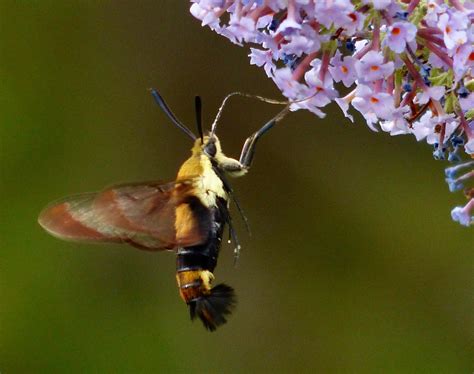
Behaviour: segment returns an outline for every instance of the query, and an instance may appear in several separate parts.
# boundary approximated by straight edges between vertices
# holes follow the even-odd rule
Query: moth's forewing
[[[61,239],[76,241],[121,241],[118,237],[111,232],[107,232],[105,225],[101,224],[98,217],[95,213],[93,207],[93,202],[97,194],[93,193],[88,193],[70,197],[54,203],[45,208],[40,215],[38,221],[45,230],[52,235]]]
[[[211,220],[209,214],[203,213],[201,208],[197,210],[192,202],[195,198],[192,194],[193,184],[189,181],[162,184],[156,183],[149,183],[120,185],[109,188],[99,193],[86,194],[70,197],[49,206],[40,214],[39,222],[42,227],[51,234],[65,240],[96,242],[126,242],[139,248],[151,250],[171,249],[181,246],[191,246],[200,244],[206,241]]]

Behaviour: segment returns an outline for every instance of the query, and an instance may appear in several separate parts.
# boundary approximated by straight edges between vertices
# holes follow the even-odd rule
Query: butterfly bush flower
[[[358,60],[351,56],[346,56],[341,60],[342,54],[337,50],[335,56],[331,60],[331,64],[328,69],[334,81],[338,82],[342,81],[345,87],[350,87],[354,83],[356,79],[356,75],[355,64]]]
[[[464,158],[474,158],[474,2],[467,0],[218,0],[191,0],[191,12],[201,23],[236,44],[250,47],[250,64],[263,68],[267,76],[272,79],[283,95],[291,101],[290,110],[308,110],[320,117],[325,117],[325,106],[335,102],[349,120],[353,121],[352,112],[357,111],[362,114],[370,130],[386,132],[393,136],[407,134],[434,147],[433,158],[457,162]],[[471,225],[474,209],[474,189],[468,186],[469,179],[474,176],[473,162],[466,162],[446,170],[446,180],[451,191],[463,190],[468,200],[467,206],[453,208],[452,219],[463,225]],[[464,174],[456,176],[463,169]]]
[[[408,42],[412,42],[416,36],[417,28],[412,23],[408,22],[397,22],[388,27],[387,33],[383,45],[389,47],[393,51],[397,53],[401,53],[405,51]]]

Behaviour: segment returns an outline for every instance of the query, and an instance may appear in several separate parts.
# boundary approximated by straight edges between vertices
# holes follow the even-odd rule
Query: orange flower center
[[[451,32],[451,28],[448,26],[447,25],[445,29],[446,33],[450,33]]]
[[[468,58],[470,61],[474,61],[474,52],[471,52]]]
[[[342,73],[347,74],[348,72],[348,68],[345,66],[341,66],[341,69]]]
[[[371,97],[370,100],[371,103],[375,104],[379,102],[379,100],[377,98],[373,97]]]
[[[400,33],[401,31],[399,27],[394,27],[392,30],[392,34],[395,35],[401,34]]]
[[[348,15],[354,23],[357,19],[357,17],[355,13],[349,13]]]
[[[375,65],[374,65],[370,67],[370,70],[374,71],[378,71],[379,70],[379,66]]]

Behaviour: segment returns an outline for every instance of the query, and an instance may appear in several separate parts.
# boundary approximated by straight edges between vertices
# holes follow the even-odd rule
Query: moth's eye
[[[206,144],[204,148],[204,151],[208,156],[213,157],[216,155],[216,147],[215,142],[211,141]]]

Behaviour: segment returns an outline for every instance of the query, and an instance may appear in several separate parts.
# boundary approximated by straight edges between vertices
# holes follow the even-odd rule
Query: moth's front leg
[[[246,174],[249,168],[248,166],[244,165],[239,161],[233,158],[225,157],[225,158],[219,161],[219,165],[222,170],[223,170],[229,175],[233,177],[237,177],[242,176]]]

